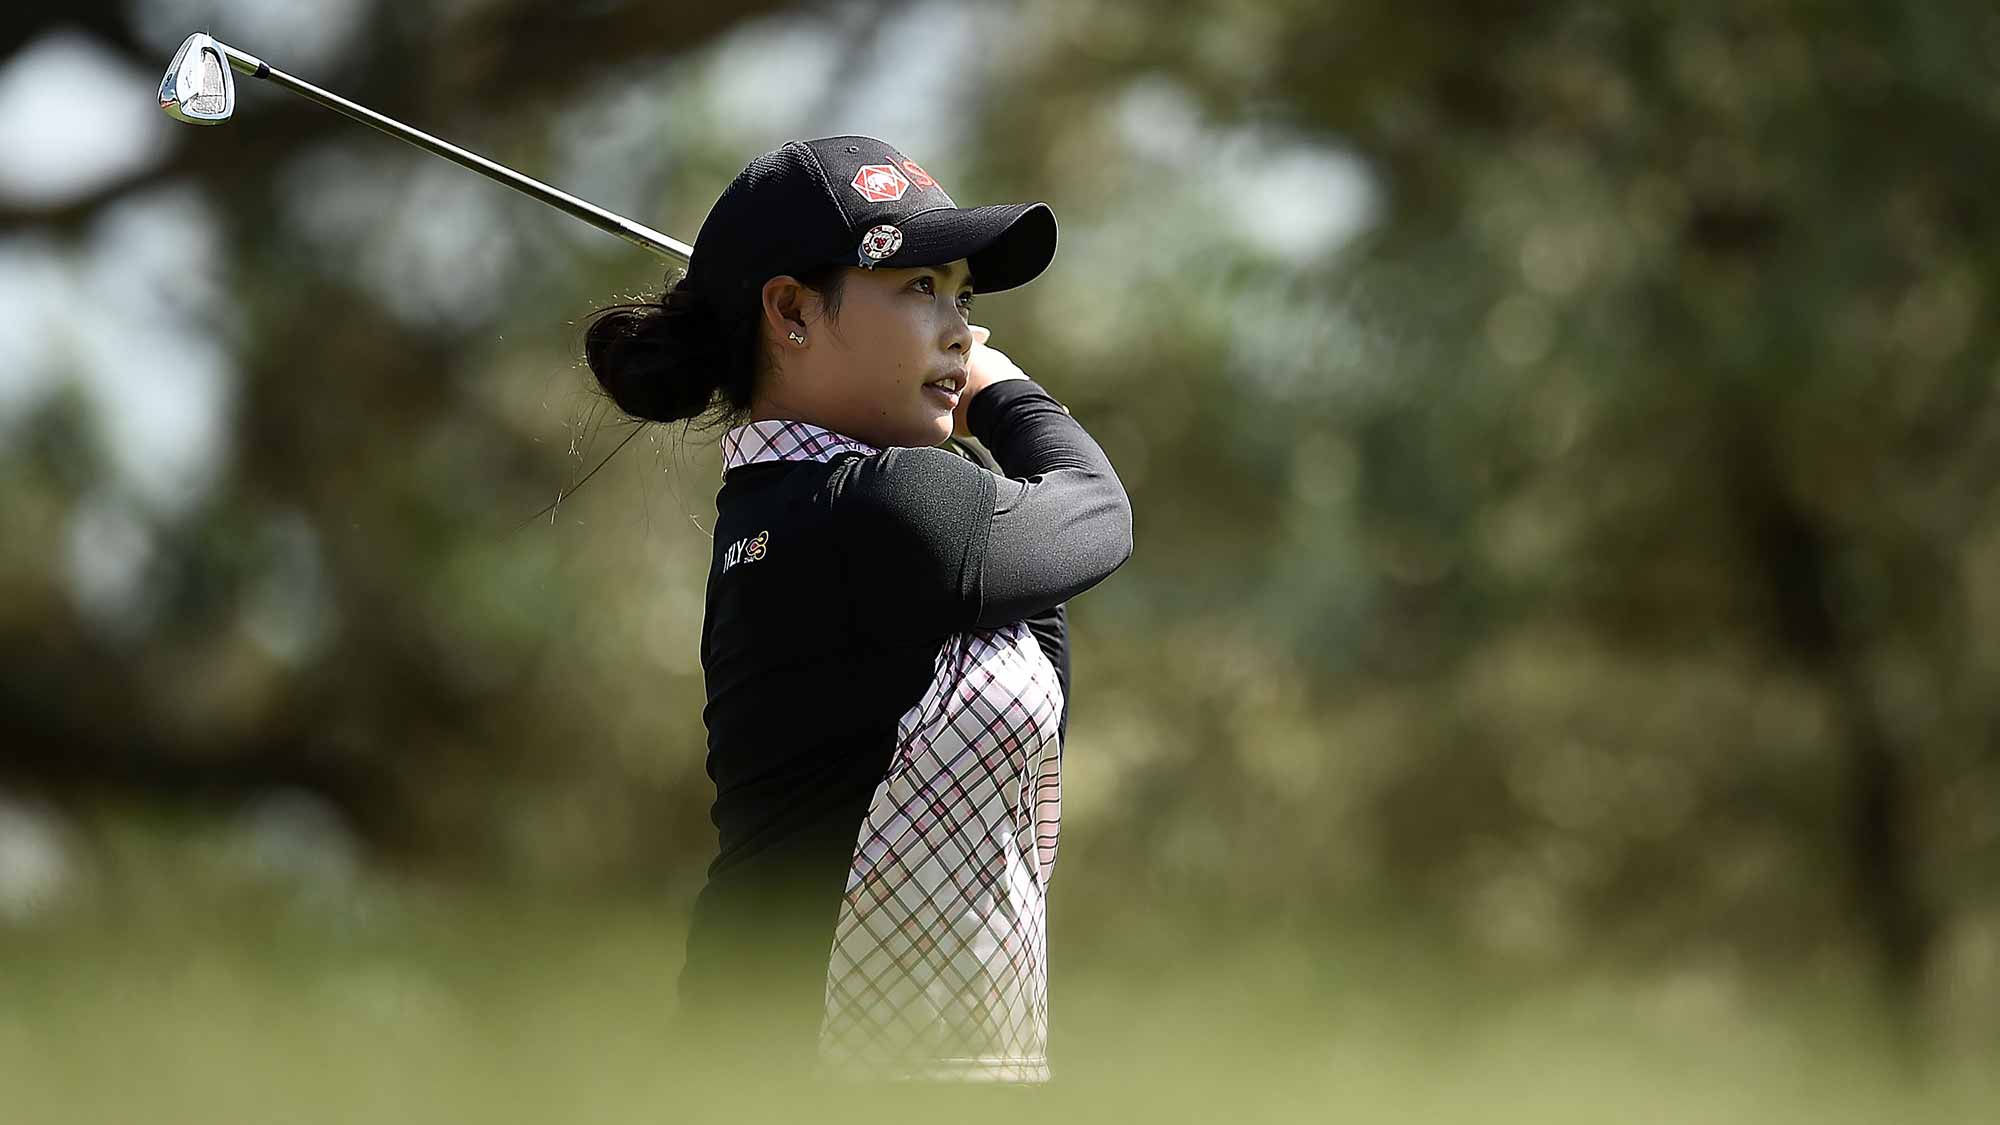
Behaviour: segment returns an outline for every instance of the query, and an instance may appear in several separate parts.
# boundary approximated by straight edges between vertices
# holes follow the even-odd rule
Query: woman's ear
[[[788,341],[793,334],[805,335],[807,321],[816,296],[792,275],[778,275],[766,281],[761,290],[762,317],[773,338],[780,341]]]

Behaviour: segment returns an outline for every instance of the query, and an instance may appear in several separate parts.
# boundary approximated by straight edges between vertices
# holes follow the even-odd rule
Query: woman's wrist
[[[1032,377],[1022,374],[993,380],[980,388],[982,394],[976,398],[962,400],[961,416],[964,432],[961,436],[980,437],[979,428],[990,432],[997,423],[996,419],[999,414],[1009,410],[1012,400],[1025,397],[1038,397],[1038,393],[1046,394],[1045,390],[1033,382]],[[984,393],[1001,384],[1009,384],[1016,382],[1026,383],[1033,389],[1004,391],[995,399],[989,401]],[[978,411],[979,426],[974,428],[974,409]],[[985,400],[985,406],[976,405]]]
[[[963,437],[973,436],[970,431],[969,423],[972,406],[985,391],[997,384],[1018,380],[1027,380],[1027,376],[1016,368],[1004,374],[998,373],[983,377],[978,373],[973,373],[965,387],[961,390],[958,401],[954,408],[954,436]]]

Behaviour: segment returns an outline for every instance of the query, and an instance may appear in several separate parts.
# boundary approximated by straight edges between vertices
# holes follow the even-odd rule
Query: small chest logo
[[[737,564],[757,561],[765,558],[768,542],[769,533],[767,529],[754,536],[738,540],[725,549],[722,569],[725,574]]]

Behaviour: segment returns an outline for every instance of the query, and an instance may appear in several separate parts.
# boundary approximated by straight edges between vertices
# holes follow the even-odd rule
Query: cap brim
[[[967,258],[975,292],[986,293],[1014,288],[1032,280],[1046,269],[1055,255],[1058,228],[1052,211],[1045,203],[1004,204],[962,209],[946,208],[919,214],[899,224],[905,238],[902,247],[882,264],[896,268],[942,264]]]

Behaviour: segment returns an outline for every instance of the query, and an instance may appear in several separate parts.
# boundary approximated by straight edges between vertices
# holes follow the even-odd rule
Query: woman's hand
[[[984,345],[991,332],[982,326],[973,325],[971,329],[973,344],[967,358],[968,379],[954,408],[954,437],[971,437],[966,421],[970,405],[979,392],[993,383],[1027,378],[1026,374],[1003,353]]]

